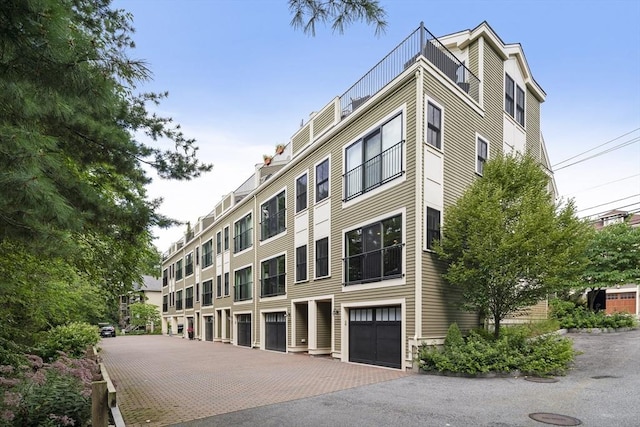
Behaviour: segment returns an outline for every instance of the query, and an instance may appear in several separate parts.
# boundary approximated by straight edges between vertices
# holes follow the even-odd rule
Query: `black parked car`
[[[115,337],[116,335],[116,331],[113,325],[108,325],[100,328],[100,336],[103,337]]]

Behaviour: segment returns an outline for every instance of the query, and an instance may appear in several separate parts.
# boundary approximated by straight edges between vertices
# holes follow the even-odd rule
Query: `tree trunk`
[[[494,338],[497,339],[499,338],[500,330],[500,324],[501,320],[499,316],[498,315],[494,313]]]

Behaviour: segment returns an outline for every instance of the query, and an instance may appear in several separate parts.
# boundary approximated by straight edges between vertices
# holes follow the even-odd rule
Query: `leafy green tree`
[[[146,327],[148,326],[152,328],[160,324],[161,320],[159,309],[156,305],[151,304],[147,303],[135,303],[130,306],[131,318],[131,324],[135,326]]]
[[[591,235],[586,251],[588,262],[581,277],[582,287],[596,291],[609,287],[640,281],[640,228],[631,226],[627,223],[620,223],[607,226]],[[589,303],[589,307],[593,310],[593,298]]]
[[[549,293],[568,285],[581,273],[585,260],[584,251],[589,229],[587,224],[577,219],[573,203],[569,203],[562,207],[556,205],[547,189],[549,178],[532,157],[506,156],[493,159],[485,165],[484,172],[445,213],[442,240],[435,248],[440,257],[447,262],[446,281],[463,292],[463,308],[490,316],[495,322],[495,336],[499,337],[501,321],[504,317],[539,302]]]
[[[289,0],[289,7],[292,17],[291,25],[295,28],[302,28],[304,33],[315,36],[315,26],[316,22],[323,24],[330,22],[333,30],[343,34],[346,25],[347,26],[358,21],[362,21],[376,26],[375,30],[376,36],[385,30],[387,25],[386,19],[386,13],[377,0]]]

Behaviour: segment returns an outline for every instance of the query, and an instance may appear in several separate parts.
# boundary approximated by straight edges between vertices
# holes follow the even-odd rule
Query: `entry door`
[[[204,317],[205,321],[205,341],[213,341],[213,316],[206,316]]]
[[[265,349],[286,352],[286,318],[284,312],[278,312],[276,313],[267,313],[265,316]]]
[[[392,307],[381,307],[354,309],[350,310],[349,337],[349,361],[397,368],[401,368],[401,355],[402,351],[401,332],[401,309],[399,305]]]
[[[251,346],[251,314],[241,314],[237,316],[237,344],[241,346]]]

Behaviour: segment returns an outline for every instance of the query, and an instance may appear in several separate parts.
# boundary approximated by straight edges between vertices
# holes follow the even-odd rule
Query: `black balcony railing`
[[[234,301],[244,301],[252,299],[252,289],[253,283],[249,282],[247,283],[234,286]]]
[[[188,276],[193,274],[193,264],[192,262],[185,265],[185,276]]]
[[[183,300],[180,298],[181,299],[177,299],[176,302],[175,307],[176,305],[176,310],[182,310],[183,308]]]
[[[244,250],[252,246],[252,229],[249,229],[235,236],[234,237],[234,252],[236,253]]]
[[[212,265],[213,257],[213,256],[212,252],[204,252],[202,256],[202,266],[205,267]]]
[[[349,115],[415,62],[418,56],[422,55],[439,70],[475,100],[479,103],[479,88],[480,80],[460,61],[431,33],[421,23],[420,27],[404,40],[341,96],[340,101],[342,117]]]
[[[205,306],[211,306],[213,303],[213,296],[212,292],[206,292],[208,293],[203,293],[202,298],[202,305]]]
[[[344,259],[345,267],[345,285],[350,285],[364,283],[375,282],[393,278],[402,277],[402,244],[397,244],[380,249],[350,256]]]
[[[261,225],[261,240],[265,240],[278,234],[285,231],[286,208],[277,212],[269,214],[268,217],[263,217]]]
[[[402,175],[403,171],[403,152],[404,140],[400,142],[360,165],[347,172],[344,176],[345,194],[345,201],[349,200],[378,187]]]
[[[185,300],[185,309],[189,309],[193,308],[193,297],[186,297]]]
[[[285,295],[285,274],[281,274],[264,279],[262,279],[261,284],[261,297],[268,297],[281,295]]]

